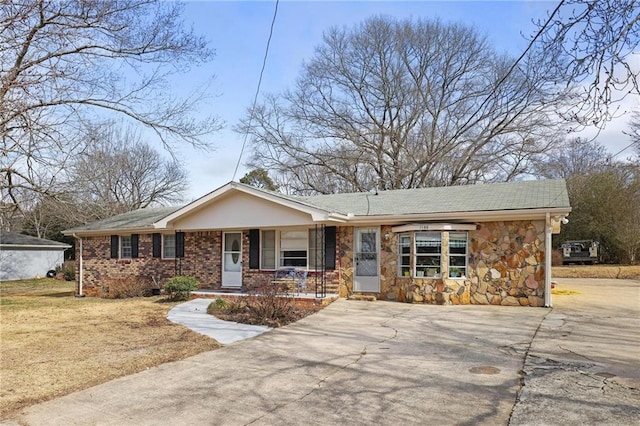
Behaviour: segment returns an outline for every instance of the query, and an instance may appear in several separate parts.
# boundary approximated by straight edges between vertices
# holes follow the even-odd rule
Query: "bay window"
[[[415,265],[416,277],[439,277],[441,273],[441,255],[442,241],[440,232],[415,232]]]
[[[463,232],[451,232],[449,235],[449,277],[454,278],[460,278],[467,277],[467,234]]]
[[[398,241],[399,245],[398,250],[398,255],[399,275],[402,276],[409,277],[411,269],[411,238],[409,234],[404,234],[399,236]]]
[[[439,278],[444,276],[450,278],[467,278],[468,237],[467,232],[448,231],[448,255],[443,254],[443,234],[447,235],[447,231],[417,231],[410,233],[398,234],[398,276],[405,277],[428,278]]]

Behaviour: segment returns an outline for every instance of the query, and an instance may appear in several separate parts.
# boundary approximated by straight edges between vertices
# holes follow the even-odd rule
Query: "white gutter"
[[[568,215],[572,208],[562,207],[560,208],[551,208],[523,209],[492,211],[454,212],[417,213],[413,214],[383,215],[371,215],[367,216],[353,215],[347,215],[348,222],[355,224],[384,223],[382,224],[403,223],[411,221],[421,221],[436,220],[440,221],[453,220],[471,221],[476,222],[525,219],[529,220],[540,219],[544,219],[547,213],[562,216]]]
[[[64,250],[72,247],[66,244],[54,245],[22,244],[0,244],[0,248],[5,249],[53,249]]]
[[[545,284],[544,307],[552,307],[551,288],[551,280],[552,246],[552,233],[551,212],[546,212],[545,233]]]
[[[74,232],[73,237],[76,238],[79,242],[79,270],[78,289],[78,293],[75,297],[84,297],[83,290],[83,251],[82,238],[77,236]]]

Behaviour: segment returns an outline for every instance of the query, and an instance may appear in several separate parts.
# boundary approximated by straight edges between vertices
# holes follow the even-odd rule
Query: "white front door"
[[[371,292],[378,293],[380,290],[379,267],[379,228],[375,227],[369,227],[365,228],[355,228],[355,251],[354,256],[355,262],[354,285],[354,291],[359,292]]]
[[[223,234],[223,252],[222,261],[223,265],[222,272],[222,287],[241,287],[242,283],[242,232],[228,232]]]

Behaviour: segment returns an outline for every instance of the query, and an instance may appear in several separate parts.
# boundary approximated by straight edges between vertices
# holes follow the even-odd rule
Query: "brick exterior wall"
[[[468,232],[468,276],[463,279],[398,277],[398,235],[391,232],[391,226],[381,226],[380,277],[380,293],[374,294],[379,299],[413,303],[442,304],[483,304],[533,306],[542,306],[544,302],[544,221],[478,222],[476,230]],[[177,275],[193,276],[199,281],[202,289],[220,289],[222,282],[222,232],[216,231],[185,233],[185,255],[184,259],[166,260],[152,257],[152,234],[139,234],[139,258],[123,260],[110,259],[110,236],[83,237],[84,281],[84,293],[90,296],[99,295],[102,287],[107,286],[111,280],[133,276],[149,280],[153,277],[162,286],[167,279]],[[354,228],[350,226],[337,227],[336,244],[336,270],[325,272],[327,293],[339,293],[340,297],[347,297],[353,294],[353,266]],[[256,288],[274,278],[274,271],[268,270],[249,269],[249,230],[242,232],[242,283],[246,289]],[[316,272],[310,271],[307,282],[307,292],[313,293],[320,280]],[[448,231],[442,232],[442,259],[446,260],[448,252]],[[443,260],[442,275],[447,276],[447,262]],[[383,237],[387,232],[391,237],[387,240]]]
[[[275,271],[271,270],[249,269],[249,231],[243,232],[243,286],[249,289],[257,289],[260,285],[274,278]],[[340,274],[340,256],[337,255],[335,270],[328,270],[324,272],[325,278],[326,292],[329,294],[338,294]],[[316,286],[321,286],[322,282],[321,277],[321,273],[310,270],[308,274],[307,283],[307,293],[316,293]],[[340,227],[336,232],[336,247],[339,247]]]
[[[152,234],[139,234],[138,259],[111,259],[110,236],[83,237],[83,293],[89,296],[97,296],[115,280],[131,277],[135,277],[153,282],[153,278],[161,287],[169,278],[179,275],[193,276],[199,281],[201,289],[222,289],[222,231],[205,231],[199,232],[185,233],[185,246],[184,259],[168,259],[154,258],[152,248]],[[242,247],[242,264],[243,288],[256,288],[263,282],[274,277],[275,272],[271,270],[259,270],[249,269],[249,230],[243,232]],[[338,293],[339,259],[336,260],[336,271],[325,271],[327,293]],[[310,270],[307,282],[307,291],[313,293],[321,282],[320,274]],[[76,244],[76,259],[80,258],[79,244]],[[77,275],[76,280],[80,279],[78,259],[76,265]]]
[[[108,287],[113,280],[127,278],[133,276],[153,282],[153,277],[159,283],[163,283],[167,279],[175,275],[176,262],[172,260],[166,260],[152,257],[152,234],[140,234],[138,246],[139,257],[134,259],[112,259],[110,255],[111,251],[110,236],[83,237],[83,293],[89,296],[98,296],[104,288]],[[76,279],[79,280],[79,244],[76,244]]]

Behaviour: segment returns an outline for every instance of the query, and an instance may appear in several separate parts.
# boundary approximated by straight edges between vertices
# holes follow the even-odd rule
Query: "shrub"
[[[207,311],[210,314],[214,313],[212,312],[225,311],[228,307],[228,303],[224,299],[218,298],[209,304]]]
[[[195,277],[181,276],[177,276],[168,280],[164,285],[164,289],[171,299],[188,299],[190,295],[191,291],[198,290],[199,284]]]
[[[267,325],[278,327],[294,320],[295,316],[295,307],[292,299],[288,293],[286,286],[270,281],[263,281],[254,292],[247,297],[247,308],[254,317],[262,318]]]
[[[285,286],[280,285],[269,280],[264,280],[256,288],[251,290],[249,295],[245,297],[240,297],[230,300],[217,299],[209,305],[207,312],[222,319],[236,322],[274,327],[279,327],[299,319],[310,312],[296,309],[293,299],[287,291]]]
[[[150,296],[152,285],[149,281],[139,277],[124,277],[116,279],[110,281],[108,285],[103,287],[101,294],[102,298],[117,299],[135,297],[143,297]]]
[[[74,281],[75,279],[75,269],[73,265],[67,265],[62,267],[62,271],[64,279],[64,280],[69,281]]]

